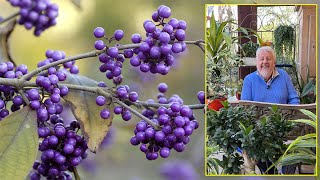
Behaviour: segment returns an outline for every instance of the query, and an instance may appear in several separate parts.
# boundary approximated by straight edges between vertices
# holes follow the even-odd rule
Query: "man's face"
[[[271,75],[275,67],[275,60],[274,60],[271,52],[263,51],[262,49],[257,55],[257,69],[261,76],[262,74],[263,78],[267,80]]]

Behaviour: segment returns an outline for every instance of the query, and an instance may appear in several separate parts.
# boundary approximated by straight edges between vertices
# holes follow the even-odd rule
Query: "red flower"
[[[209,102],[208,107],[209,109],[213,110],[218,111],[223,107],[225,107],[220,103],[223,101],[228,100],[225,98],[220,98],[216,99],[212,100],[214,101]]]

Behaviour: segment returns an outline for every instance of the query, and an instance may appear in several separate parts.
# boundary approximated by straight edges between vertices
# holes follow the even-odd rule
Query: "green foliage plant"
[[[292,122],[287,120],[286,117],[281,114],[277,106],[270,107],[270,114],[264,116],[258,119],[256,114],[255,107],[235,106],[230,105],[227,103],[223,103],[225,106],[218,111],[207,111],[207,129],[208,141],[214,142],[223,152],[225,157],[218,164],[224,169],[223,173],[228,174],[239,174],[245,160],[241,156],[237,157],[238,153],[237,149],[240,148],[242,152],[246,154],[252,161],[257,162],[259,161],[264,162],[270,161],[273,163],[284,153],[287,147],[284,143],[287,133],[291,131],[293,127]],[[228,159],[232,157],[236,159],[232,161]],[[209,153],[207,157],[211,157]]]
[[[316,137],[317,137],[316,133],[311,133],[302,136],[298,136],[296,139],[292,141],[283,154],[275,163],[274,166],[279,165],[284,166],[296,164],[301,163],[315,166],[316,164],[316,155],[315,151],[316,147]],[[304,114],[310,118],[308,119],[302,119],[290,120],[296,125],[302,123],[310,126],[316,129],[316,115],[312,112],[308,110],[303,109],[299,110]],[[316,171],[317,167],[316,169],[315,167],[315,173]]]

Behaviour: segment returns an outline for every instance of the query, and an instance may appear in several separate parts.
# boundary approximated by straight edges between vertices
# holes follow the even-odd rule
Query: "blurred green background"
[[[171,7],[173,17],[187,22],[187,40],[193,40],[204,39],[204,28],[205,4],[222,3],[271,3],[275,1],[250,0],[240,1],[214,1],[196,0],[192,1],[180,0],[169,1],[165,0],[161,1],[135,0],[130,1],[88,0],[81,0],[82,9],[77,8],[70,0],[54,0],[59,6],[59,16],[57,25],[47,30],[39,37],[34,37],[32,31],[28,31],[22,26],[17,26],[13,32],[10,41],[11,52],[14,60],[17,64],[27,64],[30,70],[34,69],[39,61],[45,59],[45,51],[49,49],[66,51],[67,56],[82,54],[93,50],[95,39],[92,32],[95,27],[100,26],[106,30],[106,35],[111,37],[115,29],[121,29],[126,33],[120,44],[130,43],[130,38],[133,33],[144,34],[142,23],[146,20],[151,18],[152,13],[156,10],[158,6],[163,4]],[[102,149],[96,154],[90,154],[86,162],[78,169],[82,179],[121,179],[138,180],[163,179],[159,172],[162,163],[179,159],[187,160],[197,171],[199,179],[301,179],[301,177],[272,177],[268,178],[262,177],[204,177],[204,114],[202,110],[197,110],[196,117],[200,123],[200,128],[195,131],[191,137],[191,143],[186,146],[186,150],[182,153],[172,153],[170,157],[166,159],[159,158],[155,161],[148,161],[140,150],[129,143],[135,124],[140,119],[134,118],[129,122],[125,122],[116,116],[113,122],[113,143],[107,147]],[[186,105],[198,103],[196,96],[197,92],[204,89],[204,53],[196,46],[188,45],[188,50],[179,56],[179,64],[165,76],[158,75],[156,77],[149,75],[143,79],[132,69],[128,67],[128,62],[124,63],[123,74],[125,78],[124,84],[133,86],[140,91],[140,100],[146,100],[150,98],[156,98],[157,93],[157,83],[166,82],[169,86],[167,97],[178,93]],[[79,67],[81,74],[100,81],[104,81],[110,84],[105,77],[105,73],[100,73],[98,69],[100,63],[96,57],[76,62]],[[5,17],[12,13],[17,11],[17,8],[12,8],[6,0],[0,0],[0,16]],[[317,3],[317,1],[297,1],[285,0],[280,3]],[[303,179],[314,179],[309,176]]]

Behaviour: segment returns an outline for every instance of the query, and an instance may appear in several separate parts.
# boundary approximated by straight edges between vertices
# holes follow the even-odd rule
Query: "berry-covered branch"
[[[54,67],[71,61],[75,61],[92,57],[95,57],[107,51],[105,47],[103,50],[97,50],[89,52],[74,56],[70,56],[70,57],[59,60],[48,64],[38,68],[23,76],[21,79],[26,80],[30,79],[36,75],[50,68],[50,67]],[[131,49],[139,47],[143,43],[138,43],[140,44],[133,44],[121,45],[115,47],[119,50]],[[202,40],[197,40],[195,41],[185,41],[186,44],[193,44],[199,46],[203,51],[201,44],[205,42]]]
[[[62,86],[66,87],[71,90],[75,90],[87,92],[98,93],[96,94],[102,95],[107,98],[112,98],[113,101],[118,104],[127,109],[137,116],[138,117],[144,120],[154,127],[156,129],[160,129],[159,125],[156,124],[149,119],[120,100],[112,96],[109,92],[105,91],[106,89],[107,88],[99,87],[94,87],[82,85],[68,84],[58,84],[58,86],[62,87]],[[25,81],[17,79],[12,79],[0,78],[0,84],[3,85],[12,86],[18,88],[32,87],[36,87],[38,86],[35,82]],[[151,107],[155,108],[164,107],[168,108],[172,105],[168,104],[152,103],[137,101],[139,102],[135,102],[125,101],[137,107],[141,107],[142,106],[146,108],[150,108]],[[195,104],[193,105],[185,105],[187,106],[191,109],[202,109],[204,108],[204,104]],[[29,105],[29,101],[24,94],[23,90],[19,90],[19,92],[23,99]]]
[[[164,107],[169,108],[170,106],[170,104],[153,103],[144,102],[140,101],[139,101],[138,101],[134,103],[131,103],[137,107],[141,107],[142,106],[146,108],[158,108],[163,106]],[[194,104],[190,105],[184,105],[187,106],[191,109],[203,109],[205,105],[203,104]]]

